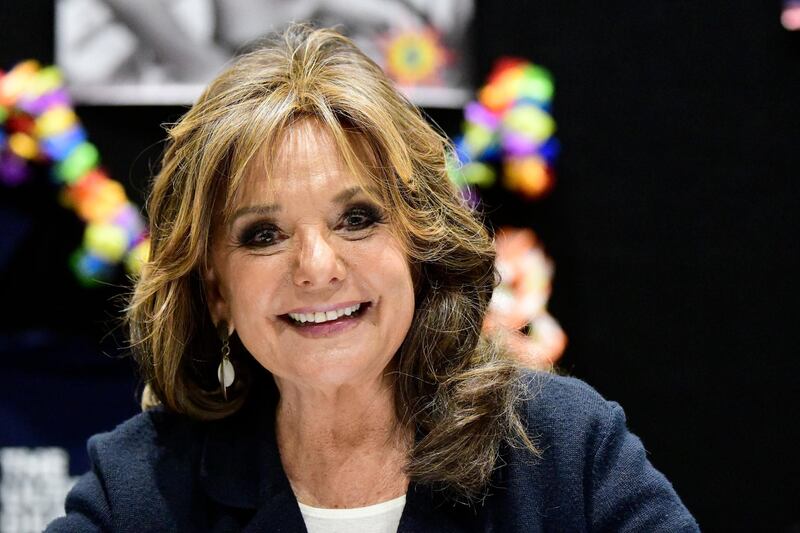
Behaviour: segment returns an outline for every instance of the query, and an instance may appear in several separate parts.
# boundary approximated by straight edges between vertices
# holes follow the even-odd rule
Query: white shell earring
[[[229,357],[230,353],[228,325],[222,320],[217,327],[219,336],[222,343],[221,352],[221,360],[217,370],[217,377],[223,392],[223,396],[227,401],[227,388],[231,386],[235,379],[235,371]]]

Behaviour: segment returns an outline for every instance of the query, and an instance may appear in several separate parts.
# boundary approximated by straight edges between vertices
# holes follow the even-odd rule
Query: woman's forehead
[[[320,187],[343,189],[351,189],[355,186],[375,192],[378,185],[375,181],[373,156],[364,137],[350,132],[344,136],[345,146],[338,142],[329,128],[316,118],[304,116],[286,128],[273,143],[265,142],[256,156],[247,167],[243,181],[232,199],[234,206],[239,206],[256,196],[262,198],[276,198],[287,191],[304,188],[311,192]],[[348,164],[345,150],[350,150],[357,165]]]
[[[262,150],[262,167],[266,167],[267,175],[278,179],[288,175],[301,175],[322,170],[337,174],[347,174],[347,169],[342,148],[337,143],[331,132],[317,120],[307,118],[299,121],[286,129],[278,139],[274,150]]]

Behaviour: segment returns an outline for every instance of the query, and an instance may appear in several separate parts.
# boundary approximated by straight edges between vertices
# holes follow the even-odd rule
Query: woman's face
[[[315,119],[304,119],[293,126],[284,137],[268,183],[263,171],[251,171],[235,201],[235,214],[230,225],[216,228],[206,286],[213,320],[226,320],[236,331],[245,348],[277,378],[311,388],[359,384],[380,378],[410,329],[414,308],[414,292],[409,264],[380,206],[372,203],[340,157],[333,139]]]

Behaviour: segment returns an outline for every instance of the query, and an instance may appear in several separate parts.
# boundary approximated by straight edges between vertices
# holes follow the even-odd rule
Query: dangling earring
[[[235,371],[229,357],[230,353],[228,325],[225,321],[220,321],[217,328],[220,339],[222,343],[221,352],[222,357],[217,372],[218,380],[222,389],[223,396],[227,401],[227,388],[231,386],[235,379]]]

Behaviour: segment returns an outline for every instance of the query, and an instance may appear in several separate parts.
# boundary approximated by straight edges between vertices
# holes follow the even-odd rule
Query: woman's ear
[[[208,308],[214,324],[219,324],[222,320],[231,325],[230,309],[221,283],[221,279],[213,265],[209,264],[204,268],[203,275],[203,288]]]

